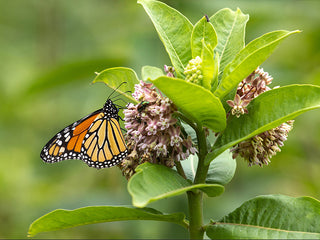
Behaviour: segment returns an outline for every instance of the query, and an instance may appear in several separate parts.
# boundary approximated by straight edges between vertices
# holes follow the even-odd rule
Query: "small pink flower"
[[[187,139],[184,139],[183,144],[187,149],[188,157],[191,154],[196,154],[198,151],[193,145],[192,141],[191,136],[188,136]]]
[[[157,132],[157,123],[158,123],[156,119],[152,120],[150,120],[147,124],[146,130],[148,135],[155,135]]]
[[[164,64],[164,69],[167,74],[168,77],[174,77],[174,71],[175,71],[174,67],[169,66],[165,65]]]
[[[149,109],[150,113],[154,116],[158,116],[162,113],[161,109],[162,110],[160,106],[154,105],[156,106],[152,105],[154,106],[150,106]]]
[[[180,146],[180,142],[181,144],[183,140],[182,139],[180,136],[180,127],[178,126],[176,127],[170,127],[168,130],[168,131],[170,135],[170,145],[173,146],[178,146],[176,147]]]
[[[163,130],[164,130],[170,127],[170,125],[172,125],[176,123],[177,121],[177,119],[169,118],[170,117],[164,118],[166,117],[160,117],[159,122],[158,120],[158,125],[162,131]]]
[[[159,155],[163,156],[166,156],[167,154],[167,146],[161,142],[159,143],[155,146],[155,148],[157,157],[161,156]]]
[[[242,115],[249,112],[248,111],[246,108],[247,106],[250,102],[250,100],[244,99],[246,100],[242,100],[239,95],[240,94],[236,94],[234,100],[235,101],[228,100],[227,102],[230,107],[232,107],[231,113],[233,114],[231,115],[236,115],[237,119],[238,118]]]

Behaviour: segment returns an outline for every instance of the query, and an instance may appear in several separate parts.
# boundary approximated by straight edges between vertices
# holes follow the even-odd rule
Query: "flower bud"
[[[203,76],[202,73],[202,60],[198,55],[195,59],[191,59],[186,67],[184,71],[186,81],[201,85],[202,83]]]

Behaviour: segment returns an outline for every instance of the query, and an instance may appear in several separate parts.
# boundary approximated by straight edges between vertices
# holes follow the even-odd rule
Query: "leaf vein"
[[[257,226],[246,224],[230,223],[219,222],[215,222],[211,225],[228,225],[241,226],[253,228],[265,229],[266,230],[278,231],[290,233],[300,233],[305,234],[303,233],[310,234],[319,235],[319,233],[310,232],[298,231],[293,231],[280,229],[269,227]]]

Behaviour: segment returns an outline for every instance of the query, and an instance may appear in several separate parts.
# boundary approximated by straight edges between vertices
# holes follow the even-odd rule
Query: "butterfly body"
[[[42,150],[40,156],[45,162],[52,163],[70,159],[78,159],[84,161],[89,167],[102,168],[111,167],[118,164],[127,156],[128,152],[121,130],[119,123],[119,118],[118,114],[119,110],[110,99],[108,99],[102,109],[96,111],[68,126],[54,136],[45,146]]]

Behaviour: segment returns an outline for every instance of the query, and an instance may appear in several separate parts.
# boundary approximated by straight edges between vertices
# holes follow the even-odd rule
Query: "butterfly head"
[[[111,101],[113,100],[108,99],[107,100],[103,107],[104,112],[111,117],[118,119],[118,116],[119,108],[115,107],[117,106]]]

